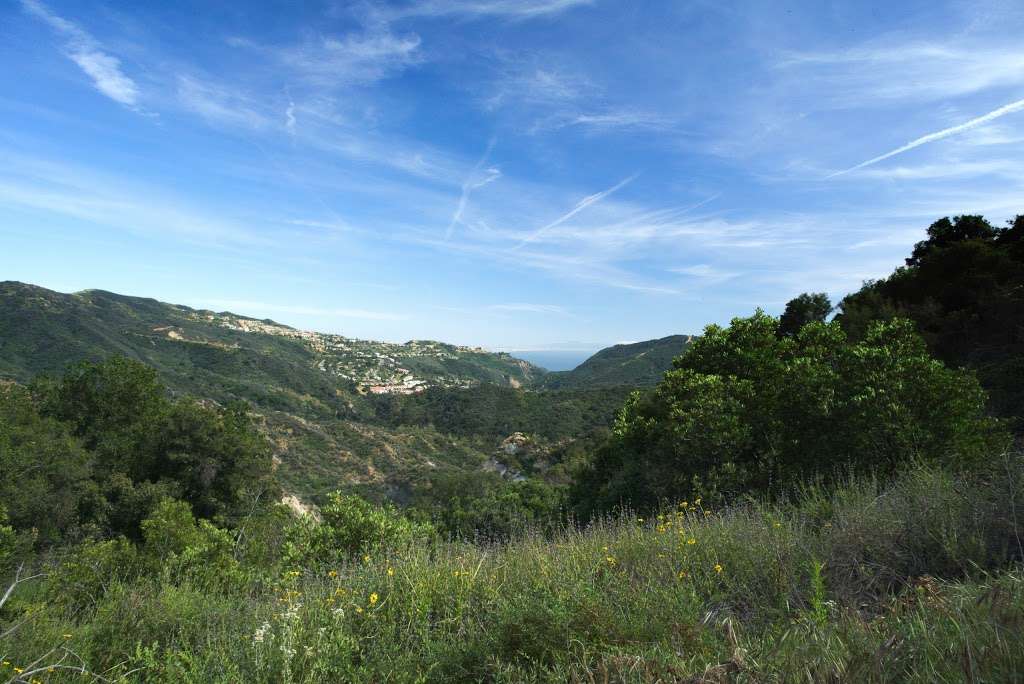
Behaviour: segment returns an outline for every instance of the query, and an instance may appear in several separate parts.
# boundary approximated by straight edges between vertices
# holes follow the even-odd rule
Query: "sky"
[[[495,349],[576,351],[700,330],[761,308],[776,315],[797,293],[825,290],[836,302],[866,279],[887,276],[937,217],[978,212],[1001,224],[1024,209],[1024,4],[1016,0],[786,1],[426,0],[347,2],[97,2],[0,0],[0,280],[19,280],[66,292],[95,288],[280,321],[297,327],[381,340],[435,339]]]

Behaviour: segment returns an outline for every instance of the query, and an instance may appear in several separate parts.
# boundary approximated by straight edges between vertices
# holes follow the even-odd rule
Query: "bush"
[[[592,466],[581,475],[573,493],[579,510],[587,515],[623,503],[648,511],[663,501],[696,496],[719,500],[756,492],[780,493],[809,478],[873,472],[885,477],[915,459],[959,468],[975,466],[1010,443],[1005,431],[985,414],[985,395],[970,372],[949,369],[928,356],[923,343],[906,320],[874,324],[864,340],[850,343],[838,324],[809,323],[794,336],[778,336],[778,320],[759,312],[750,318],[733,320],[730,327],[708,326],[650,396],[634,395],[621,412],[610,440],[598,450]]]
[[[151,516],[142,522],[144,541],[142,552],[147,563],[150,567],[163,572],[175,583],[188,581],[197,587],[212,589],[224,589],[242,585],[245,576],[239,563],[234,556],[234,539],[228,531],[218,528],[206,520],[196,520],[185,502],[166,499],[159,504]]]
[[[319,510],[322,520],[318,521],[309,516],[304,516],[296,520],[289,531],[285,552],[286,563],[299,566],[337,563],[360,554],[385,548],[398,548],[417,539],[429,539],[437,533],[428,523],[414,522],[404,516],[389,504],[375,505],[356,495],[335,492],[329,495],[328,503]]]
[[[139,576],[141,568],[136,547],[123,537],[104,541],[88,541],[68,552],[47,578],[46,594],[49,604],[73,613],[95,608],[112,587],[128,582]]]
[[[12,385],[0,385],[0,500],[5,504],[12,526],[19,530],[33,530],[39,544],[50,544],[75,540],[84,535],[83,522],[102,514],[98,507],[98,493],[90,481],[90,456],[70,433],[67,426],[53,419],[41,416],[26,389]]]

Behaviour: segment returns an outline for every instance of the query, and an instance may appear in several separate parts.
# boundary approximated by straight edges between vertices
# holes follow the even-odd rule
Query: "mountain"
[[[252,392],[280,393],[282,388],[382,394],[411,394],[432,387],[469,387],[482,382],[516,387],[532,384],[545,371],[511,355],[429,341],[414,341],[398,344],[352,339],[343,336],[298,330],[269,320],[258,320],[226,312],[218,313],[92,289],[68,295],[14,281],[0,284],[0,375],[23,381],[38,372],[57,372],[70,362],[86,359],[94,360],[116,353],[140,360],[158,368],[171,388],[205,396],[252,398]]]
[[[618,386],[646,387],[656,385],[661,379],[665,371],[671,369],[673,359],[684,351],[693,339],[692,335],[671,335],[663,338],[634,343],[615,345],[599,351],[571,371],[551,372],[544,376],[539,383],[542,387],[550,389],[591,389]]]
[[[201,310],[97,290],[66,294],[16,282],[1,282],[0,287],[0,378],[26,382],[39,373],[59,374],[67,365],[84,360],[97,361],[117,353],[155,367],[171,391],[223,403],[241,399],[250,403],[279,460],[279,477],[288,491],[313,500],[343,484],[377,497],[384,495],[399,498],[437,471],[476,469],[490,457],[499,439],[442,433],[431,425],[398,425],[376,419],[376,399],[407,400],[424,393],[457,392],[484,385],[515,392],[517,387],[533,385],[545,371],[510,355],[428,341],[391,344],[298,330],[269,320],[259,320],[230,313]]]

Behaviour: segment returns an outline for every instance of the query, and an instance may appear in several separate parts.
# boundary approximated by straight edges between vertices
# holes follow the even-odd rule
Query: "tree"
[[[26,390],[18,385],[0,386],[0,501],[5,504],[13,528],[21,530],[35,530],[36,542],[46,544],[68,541],[87,533],[89,519],[96,517],[102,507],[95,487],[90,480],[91,456],[70,433],[66,425],[40,415]]]
[[[826,293],[803,293],[788,302],[779,322],[779,335],[793,336],[806,324],[812,322],[824,322],[833,309],[831,302]]]
[[[911,257],[905,260],[908,266],[919,266],[925,258],[936,250],[942,249],[956,243],[970,240],[993,241],[1001,232],[991,225],[982,215],[963,215],[954,217],[952,221],[947,217],[935,221],[927,230],[928,239],[917,243],[914,248]]]
[[[885,475],[916,459],[966,468],[1006,446],[1008,439],[998,424],[984,413],[985,396],[971,373],[950,369],[929,356],[923,342],[905,319],[873,324],[864,340],[851,342],[837,323],[810,322],[794,336],[778,336],[778,320],[759,312],[752,317],[734,319],[729,327],[709,326],[649,396],[635,395],[623,408],[612,435],[577,482],[573,497],[581,514],[590,514],[625,502],[639,509],[652,509],[665,501],[700,495],[709,500],[759,492],[779,493],[810,477],[833,477],[853,471]]]
[[[115,357],[99,363],[84,363],[71,368],[60,380],[40,379],[31,386],[40,412],[50,422],[62,425],[90,455],[90,476],[101,496],[103,506],[93,518],[106,535],[124,534],[138,540],[141,521],[166,497],[186,501],[197,516],[228,524],[249,513],[257,500],[267,504],[279,497],[268,442],[254,431],[244,403],[214,408],[190,398],[171,399],[152,368],[124,358]]]
[[[933,354],[949,366],[965,366],[976,370],[980,382],[990,395],[990,409],[997,415],[1016,420],[1016,430],[1024,433],[1024,327],[1020,323],[1024,318],[1024,216],[1018,216],[1004,228],[995,228],[980,216],[962,216],[937,220],[928,230],[928,239],[917,244],[907,266],[896,269],[888,278],[867,282],[860,290],[845,297],[836,318],[852,339],[862,339],[873,321],[900,317],[912,320]]]

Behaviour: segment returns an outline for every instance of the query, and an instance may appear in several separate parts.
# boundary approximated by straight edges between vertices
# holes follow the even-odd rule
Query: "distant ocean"
[[[528,361],[533,364],[544,368],[550,371],[557,371],[572,370],[592,355],[595,351],[508,351],[512,356]]]

